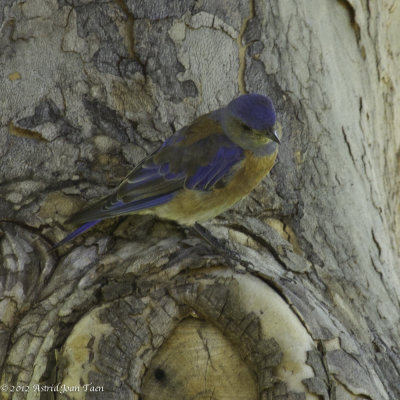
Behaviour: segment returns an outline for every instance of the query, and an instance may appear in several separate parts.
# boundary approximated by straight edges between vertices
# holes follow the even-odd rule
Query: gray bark
[[[2,398],[191,399],[400,399],[399,199],[400,97],[400,8],[389,2],[327,1],[176,1],[2,0],[0,7],[0,222],[0,365]],[[88,201],[109,192],[139,160],[157,148],[167,136],[199,115],[224,105],[242,91],[268,94],[273,100],[284,133],[278,161],[270,174],[250,196],[205,226],[240,255],[241,261],[225,258],[184,228],[149,217],[133,216],[107,221],[53,254],[46,251],[74,227],[63,222]]]

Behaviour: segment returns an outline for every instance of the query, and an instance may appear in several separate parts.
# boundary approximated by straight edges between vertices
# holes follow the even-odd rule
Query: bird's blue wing
[[[120,185],[114,193],[100,200],[86,209],[76,214],[69,219],[68,223],[81,223],[131,213],[164,204],[172,199],[183,186],[185,175],[184,173],[170,173],[164,165],[158,165],[151,162],[151,156],[134,169]]]
[[[199,167],[195,173],[186,180],[185,185],[188,189],[208,191],[216,186],[221,187],[226,183],[244,158],[244,153],[243,149],[235,145],[229,145],[227,142],[221,147],[220,147],[208,165]]]
[[[189,145],[185,145],[184,141],[177,141],[162,148],[142,164],[140,169],[135,169],[120,186],[116,194],[117,201],[109,209],[110,215],[119,215],[157,206],[172,200],[177,193],[184,188],[193,190],[206,191],[212,190],[217,184],[221,186],[231,175],[244,157],[244,150],[231,142],[225,135],[217,134],[199,140]]]

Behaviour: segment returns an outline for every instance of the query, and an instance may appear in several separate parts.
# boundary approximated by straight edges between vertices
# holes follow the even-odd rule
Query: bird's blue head
[[[232,114],[234,116],[239,119],[250,128],[261,131],[266,130],[274,126],[276,121],[276,116],[274,107],[272,102],[268,97],[258,94],[246,94],[240,96],[229,103],[228,107]]]
[[[255,150],[265,146],[272,141],[279,144],[280,142],[275,129],[276,117],[275,110],[272,102],[268,97],[258,94],[245,94],[231,101],[225,108],[223,112],[223,124],[225,132],[233,141],[239,144],[246,149]]]

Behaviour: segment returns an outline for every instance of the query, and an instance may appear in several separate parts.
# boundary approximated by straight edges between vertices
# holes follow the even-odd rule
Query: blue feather
[[[219,149],[210,163],[206,166],[199,167],[194,174],[187,179],[185,185],[188,189],[201,190],[210,190],[214,184],[224,177],[229,177],[232,171],[232,167],[244,158],[244,150],[236,145],[231,147],[223,147]]]
[[[176,194],[176,192],[172,192],[161,196],[156,196],[150,197],[135,201],[127,202],[119,201],[110,208],[109,215],[117,216],[123,214],[130,213],[144,209],[153,207],[161,205],[166,203],[172,199]]]
[[[62,240],[52,247],[50,251],[54,250],[66,243],[72,240],[79,235],[83,233],[98,223],[102,221],[102,219],[96,219],[98,220],[90,221],[81,226],[77,229],[76,230],[69,234]]]

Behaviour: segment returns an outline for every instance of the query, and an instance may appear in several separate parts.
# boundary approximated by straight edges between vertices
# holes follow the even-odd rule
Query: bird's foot
[[[221,255],[229,259],[234,260],[240,262],[242,261],[240,255],[236,252],[230,249],[228,240],[216,238],[210,231],[201,225],[197,223],[192,227],[194,232],[204,240],[211,246]]]

